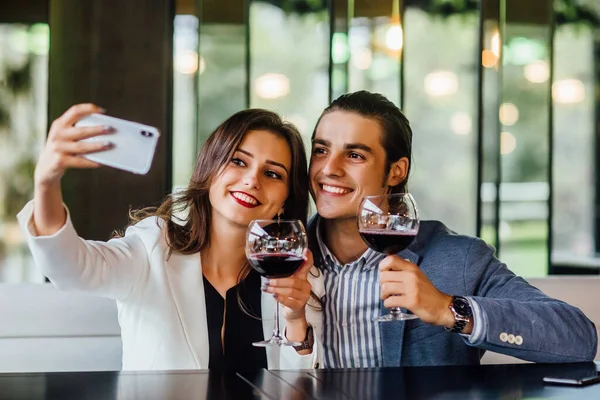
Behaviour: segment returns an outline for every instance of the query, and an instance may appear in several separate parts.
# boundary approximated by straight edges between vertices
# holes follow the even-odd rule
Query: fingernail
[[[261,290],[263,291],[267,291],[268,288],[268,284],[264,283],[261,286]]]
[[[104,108],[99,108],[98,112],[102,113],[106,113],[107,110]]]
[[[114,143],[107,141],[103,143],[103,147],[107,149],[113,148],[115,146]]]
[[[112,133],[116,130],[113,127],[109,126],[104,126],[103,129],[104,132],[107,133]]]

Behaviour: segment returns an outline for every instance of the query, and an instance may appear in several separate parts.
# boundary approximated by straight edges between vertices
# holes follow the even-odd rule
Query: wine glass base
[[[380,322],[401,321],[409,320],[418,319],[417,315],[400,312],[398,313],[391,313],[375,318],[375,321]]]
[[[273,336],[268,340],[251,343],[256,347],[280,346],[300,346],[301,344],[302,343],[289,341],[285,338],[283,337]]]

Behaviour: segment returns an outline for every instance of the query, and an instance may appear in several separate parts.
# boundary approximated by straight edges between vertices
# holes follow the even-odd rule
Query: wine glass
[[[360,205],[358,215],[358,227],[361,237],[370,248],[378,252],[388,255],[396,254],[405,249],[412,243],[418,233],[419,221],[415,200],[410,193],[397,193],[374,196],[365,196]],[[381,322],[415,319],[419,317],[409,313],[403,313],[400,307],[392,307],[389,313],[376,319]]]
[[[246,255],[253,269],[265,278],[281,278],[288,277],[296,272],[304,262],[304,252],[307,248],[307,239],[305,229],[301,221],[297,220],[255,220],[250,223],[246,237]],[[275,324],[272,337],[268,340],[253,343],[254,346],[262,347],[274,345],[281,346],[297,346],[301,343],[291,342],[281,335],[279,327],[279,303],[276,301],[274,314]]]

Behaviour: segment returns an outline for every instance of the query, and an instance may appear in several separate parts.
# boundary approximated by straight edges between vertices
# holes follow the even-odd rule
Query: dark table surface
[[[237,372],[193,371],[137,372],[88,372],[0,374],[0,399],[20,400],[31,399],[80,399],[294,399],[492,399],[600,399],[600,384],[583,387],[566,387],[545,385],[541,379],[545,376],[586,376],[595,375],[600,365],[593,363],[577,364],[528,364],[455,367],[428,367],[334,370],[276,371],[261,370]]]

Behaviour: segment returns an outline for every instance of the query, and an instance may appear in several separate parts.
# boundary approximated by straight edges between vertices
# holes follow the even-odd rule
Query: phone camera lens
[[[147,137],[151,137],[154,135],[150,132],[145,130],[142,130],[141,133],[142,136]]]

